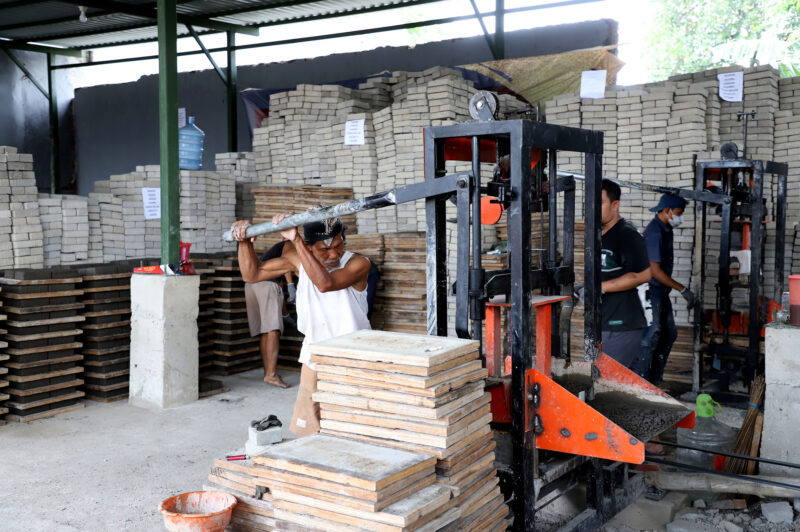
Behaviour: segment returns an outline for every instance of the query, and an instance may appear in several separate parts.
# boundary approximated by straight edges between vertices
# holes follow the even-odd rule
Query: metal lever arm
[[[353,200],[315,211],[299,213],[286,218],[279,223],[265,222],[248,227],[245,235],[249,238],[276,232],[314,222],[384,207],[452,193],[456,191],[459,180],[471,178],[471,172],[460,172],[439,178],[398,188],[371,196]],[[233,241],[230,231],[226,231],[222,238],[227,241]]]

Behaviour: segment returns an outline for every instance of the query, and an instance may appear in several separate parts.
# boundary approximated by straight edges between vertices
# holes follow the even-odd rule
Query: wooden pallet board
[[[35,401],[24,403],[16,401],[10,401],[6,403],[6,406],[13,408],[16,410],[27,410],[54,403],[80,398],[84,396],[84,392],[80,391],[76,391],[63,395],[55,396]]]
[[[463,374],[426,387],[418,386],[407,386],[401,383],[391,374],[386,374],[384,379],[364,378],[359,376],[347,375],[338,372],[335,366],[317,365],[315,367],[319,381],[327,381],[340,384],[383,389],[431,398],[437,398],[459,389],[467,384],[482,381],[488,376],[487,370],[481,367],[481,361],[474,361],[474,365],[471,371]]]
[[[4,324],[10,327],[16,327],[20,328],[29,327],[49,325],[72,323],[81,322],[85,321],[85,317],[81,315],[76,315],[72,316],[68,316],[64,317],[25,321],[7,320]]]
[[[21,397],[25,397],[42,393],[48,393],[67,388],[71,388],[80,386],[84,384],[84,381],[80,379],[73,379],[68,381],[45,385],[40,387],[28,389],[17,389],[10,386],[6,389],[6,392],[14,396]],[[82,368],[79,368],[82,372]]]
[[[489,412],[460,430],[448,436],[439,436],[395,428],[379,427],[327,419],[321,419],[320,426],[325,429],[338,432],[370,436],[438,448],[445,449],[454,445],[484,426],[488,426],[492,419],[492,414]]]
[[[57,304],[51,305],[46,305],[34,307],[16,307],[3,305],[3,310],[9,314],[22,315],[43,313],[44,312],[61,312],[74,310],[78,310],[84,308],[84,302],[80,302],[78,303]]]
[[[338,521],[333,521],[275,506],[275,513],[276,519],[299,525],[303,528],[283,528],[283,530],[299,530],[317,532],[362,532],[366,530],[375,530],[372,528],[363,528],[366,523],[353,520],[343,522],[361,526],[351,526]],[[416,528],[388,528],[388,524],[383,528],[377,529],[381,532],[388,530],[394,531],[435,532],[460,518],[460,513],[457,508],[453,508],[420,527]]]
[[[53,364],[57,364],[64,363],[82,361],[84,356],[72,354],[69,355],[52,359],[47,359],[29,362],[19,363],[21,362],[6,362],[6,367],[12,369],[25,369]]]
[[[51,371],[39,374],[22,376],[10,374],[6,375],[5,379],[13,383],[22,383],[47,379],[75,374],[83,372],[83,367],[72,367],[66,369]]]
[[[375,362],[388,362],[423,367],[435,366],[457,357],[477,350],[480,342],[447,337],[412,335],[372,330],[363,330],[316,343],[310,346],[311,354],[333,356]]]
[[[7,348],[6,352],[11,355],[24,355],[57,351],[81,348],[83,344],[79,342],[71,342],[65,344],[53,345],[25,348]]]
[[[435,409],[441,408],[451,404],[466,396],[472,395],[476,398],[481,396],[484,389],[484,383],[482,379],[478,382],[470,382],[454,390],[449,391],[437,397],[428,397],[383,389],[363,386],[347,385],[320,379],[317,384],[317,389],[321,392],[328,392],[341,395],[352,396],[391,402],[398,405],[407,405]]]
[[[431,423],[426,420],[410,420],[406,417],[400,416],[387,417],[380,415],[375,415],[369,411],[355,411],[351,409],[332,409],[327,406],[321,412],[321,419],[334,421],[351,423],[389,429],[410,431],[416,433],[444,437],[451,436],[462,430],[472,423],[484,417],[491,412],[489,404],[485,404],[472,411],[454,423]],[[469,404],[464,408],[471,408],[475,405]]]
[[[47,339],[57,338],[80,335],[82,331],[79,329],[69,329],[69,330],[40,333],[23,335],[11,334],[6,334],[5,337],[9,342],[23,342]]]
[[[334,513],[344,517],[347,525],[346,517],[350,517],[357,521],[367,521],[390,525],[402,529],[430,515],[438,515],[451,497],[450,490],[443,486],[433,484],[416,490],[414,493],[378,512],[370,512],[353,508],[336,503],[322,500],[289,492],[279,488],[272,489],[273,497],[273,502],[276,508],[280,508],[283,503],[287,502],[306,507],[310,510],[310,514],[325,518]]]
[[[422,453],[404,452],[351,440],[343,440],[319,434],[277,444],[264,453],[252,459],[254,463],[274,468],[315,477],[356,487],[378,491],[384,489],[394,482],[425,469],[434,467],[435,459]]]
[[[6,419],[11,421],[28,422],[51,417],[64,413],[74,411],[86,407],[81,403],[71,405],[35,414],[24,416],[12,414],[7,414]]]
[[[429,407],[412,405],[359,396],[347,395],[323,391],[313,393],[313,400],[321,404],[329,403],[341,406],[399,414],[428,419],[437,419],[452,413],[464,406],[478,399],[484,395],[483,387],[438,407]]]

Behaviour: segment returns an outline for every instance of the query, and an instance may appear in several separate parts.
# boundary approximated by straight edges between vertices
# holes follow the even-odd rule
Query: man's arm
[[[339,290],[353,286],[360,291],[366,287],[367,277],[370,267],[369,260],[363,257],[355,256],[348,261],[343,268],[330,272],[319,262],[299,235],[296,235],[293,240],[296,255],[310,279],[321,293]]]
[[[238,261],[243,280],[248,283],[254,283],[274,278],[289,273],[297,273],[296,260],[292,262],[290,251],[280,257],[263,262],[259,260],[253,245],[254,238],[246,239],[246,230],[250,223],[245,219],[234,223],[231,229],[232,236],[238,243]]]
[[[601,283],[601,289],[603,293],[620,292],[632,289],[644,283],[649,282],[652,276],[649,268],[645,270],[637,273],[630,272],[612,280],[605,281]]]
[[[676,290],[682,292],[685,287],[673,279],[662,270],[659,262],[650,261],[650,267],[652,274],[652,278],[658,281],[662,284]]]

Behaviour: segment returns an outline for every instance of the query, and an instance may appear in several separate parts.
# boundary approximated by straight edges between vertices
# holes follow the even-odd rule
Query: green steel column
[[[47,55],[48,81],[49,122],[50,130],[50,174],[51,178],[50,191],[53,194],[58,193],[60,184],[60,155],[59,126],[58,105],[56,85],[56,71],[52,69],[54,62],[54,55],[49,53]]]
[[[505,57],[504,12],[504,0],[496,0],[495,19],[495,34],[494,38],[495,50],[495,55],[497,59],[504,59]]]
[[[175,263],[179,258],[180,219],[179,214],[178,124],[177,79],[177,31],[176,0],[157,0],[157,11],[159,54],[159,121],[161,192],[161,263]]]
[[[237,137],[238,127],[238,106],[237,73],[235,43],[235,33],[230,30],[227,34],[227,80],[226,84],[227,118],[228,146],[228,152],[234,152],[238,151],[238,141]]]

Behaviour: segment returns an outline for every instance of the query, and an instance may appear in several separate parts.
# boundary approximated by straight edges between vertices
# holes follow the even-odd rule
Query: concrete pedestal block
[[[199,369],[197,320],[199,295],[199,276],[177,276],[134,274],[131,279],[131,314],[130,379],[129,403],[136,406],[159,409],[170,408],[198,400],[198,373]]]
[[[800,424],[797,419],[800,412],[800,328],[784,325],[771,324],[766,327],[765,350],[765,377],[766,387],[764,411],[764,422],[761,443],[761,457],[796,463],[800,463]],[[800,477],[800,470],[765,464],[760,464],[760,474]]]

